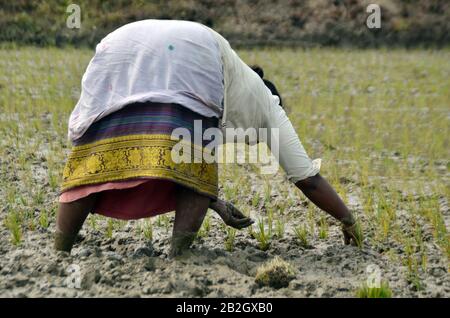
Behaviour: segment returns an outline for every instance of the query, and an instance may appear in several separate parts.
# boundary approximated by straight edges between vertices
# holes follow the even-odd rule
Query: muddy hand
[[[356,222],[355,222],[351,225],[342,224],[342,229],[344,237],[344,242],[346,245],[351,244],[360,247],[362,246],[363,238],[363,236],[360,225]]]
[[[247,227],[253,224],[254,222],[252,219],[247,217],[230,203],[228,202],[224,202],[223,200],[217,199],[218,200],[210,203],[210,208],[217,212],[224,222],[227,225],[237,229],[242,229]]]

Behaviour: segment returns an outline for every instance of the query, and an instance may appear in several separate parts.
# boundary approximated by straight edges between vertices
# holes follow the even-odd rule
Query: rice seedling
[[[8,214],[5,220],[4,219],[5,226],[9,231],[11,234],[11,241],[14,245],[18,245],[20,244],[22,240],[22,236],[21,219],[19,213],[15,211],[9,213]]]
[[[269,237],[272,237],[273,235],[273,208],[271,207],[266,211],[268,212],[267,215],[268,233]]]
[[[249,237],[254,238],[252,239],[256,239],[256,236],[255,231],[253,225],[252,225],[247,228],[247,229]]]
[[[287,287],[290,281],[294,279],[296,275],[296,272],[293,266],[279,257],[278,256],[273,259],[267,262],[262,265],[257,269],[255,277],[255,281],[258,285],[263,286],[269,286],[277,289],[280,288]]]
[[[281,202],[277,204],[277,208],[279,215],[284,215],[285,213],[286,208],[287,204],[285,201],[283,202]]]
[[[309,245],[308,237],[309,235],[307,227],[303,225],[299,226],[294,228],[294,232],[301,246],[306,247],[310,246]]]
[[[93,214],[91,214],[90,216],[89,214],[88,221],[89,225],[93,230],[97,230],[98,221],[97,223],[98,216]]]
[[[151,220],[152,219],[147,219],[142,222],[142,231],[144,238],[148,240],[148,241],[152,241],[153,239],[153,224]]]
[[[36,230],[36,222],[34,218],[29,218],[27,221],[27,227],[30,232],[31,230],[31,232]]]
[[[285,222],[282,218],[278,218],[276,222],[276,235],[279,239],[284,237],[285,231]]]
[[[211,218],[209,214],[205,217],[205,218],[199,231],[198,230],[197,238],[203,238],[208,236],[211,228]]]
[[[221,232],[226,233],[228,226],[224,223],[220,222],[222,223],[219,223],[219,227]]]
[[[6,199],[8,204],[10,205],[14,205],[16,201],[16,189],[12,187],[8,187],[6,190]]]
[[[268,231],[266,230],[265,225],[263,219],[259,219],[258,222],[257,227],[257,231],[253,232],[254,237],[255,237],[258,242],[259,248],[264,251],[268,250],[270,246],[270,243],[271,237]]]
[[[328,224],[325,218],[323,217],[322,216],[319,222],[319,238],[324,240],[328,238]]]
[[[253,207],[258,207],[260,202],[260,196],[258,192],[254,192],[251,200],[251,203]]]
[[[33,200],[34,198],[34,202],[35,206],[39,206],[43,204],[45,200],[45,194],[43,190],[42,189],[38,189],[35,194]]]
[[[392,291],[389,286],[388,282],[381,282],[380,287],[370,287],[365,283],[357,290],[356,295],[359,298],[391,298],[392,296]]]
[[[236,229],[228,227],[226,233],[225,244],[225,248],[228,252],[232,252],[234,248],[235,239],[236,235]]]
[[[157,216],[155,224],[158,227],[165,229],[166,232],[169,231],[170,224],[170,220],[168,216],[164,214]]]
[[[48,180],[50,188],[55,192],[59,185],[59,179],[57,174],[53,172],[52,171],[54,170],[49,170],[48,175]]]
[[[158,227],[162,227],[163,226],[161,217],[160,215],[156,217],[156,220],[154,225]]]
[[[308,205],[307,216],[307,223],[309,228],[309,232],[312,234],[314,234],[316,225],[315,217],[315,213],[313,205]]]
[[[266,180],[265,182],[264,189],[264,203],[267,207],[268,204],[270,204],[271,200],[272,187],[269,181]]]
[[[416,290],[420,290],[423,288],[419,273],[419,266],[420,268],[419,262],[415,256],[415,249],[412,243],[408,240],[407,241],[405,245],[405,252],[406,256],[404,260],[404,263],[407,268],[407,281],[412,284],[412,285],[415,289]]]
[[[24,207],[28,206],[28,202],[27,198],[23,195],[18,195],[17,198],[19,203]]]
[[[233,185],[228,185],[228,184],[224,186],[223,190],[225,199],[228,201],[232,201],[233,200],[237,197],[238,193],[238,187]]]
[[[48,213],[46,209],[42,209],[39,216],[39,223],[42,229],[47,229],[49,225],[49,218]]]
[[[343,201],[347,203],[348,202],[347,193],[343,185],[339,182],[337,182],[336,186],[336,190],[338,194],[339,194]]]
[[[113,236],[114,227],[114,223],[113,219],[108,219],[106,223],[105,236],[109,239],[111,239]]]

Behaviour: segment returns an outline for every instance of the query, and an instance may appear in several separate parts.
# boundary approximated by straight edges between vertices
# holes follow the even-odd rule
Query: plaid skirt
[[[173,161],[171,154],[173,146],[179,141],[171,139],[172,131],[177,128],[186,128],[194,137],[194,120],[201,120],[203,130],[219,125],[217,118],[206,118],[178,104],[164,104],[147,102],[128,105],[94,123],[81,138],[74,142],[63,172],[63,180],[60,198],[60,202],[72,202],[96,192],[98,199],[93,212],[121,219],[137,219],[175,210],[176,194],[176,185],[181,185],[208,197],[216,198],[218,191],[218,170],[217,163],[196,162],[188,163],[177,163]],[[192,139],[191,146],[202,151],[208,142],[202,140],[196,145]]]

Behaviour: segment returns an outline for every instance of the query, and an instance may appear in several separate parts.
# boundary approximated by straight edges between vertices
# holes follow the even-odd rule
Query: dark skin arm
[[[341,222],[344,239],[345,244],[350,244],[361,246],[363,237],[359,226],[355,221],[353,216],[339,196],[328,182],[318,174],[314,176],[297,182],[296,185],[314,204]],[[227,225],[240,229],[247,227],[253,224],[253,220],[243,214],[230,203],[217,199],[217,201],[211,201],[210,208],[216,211]]]
[[[305,195],[309,199],[317,206],[341,222],[342,222],[343,226],[344,242],[347,244],[352,243],[356,245],[360,245],[362,241],[362,233],[352,214],[336,192],[328,182],[319,174],[316,175],[300,181],[295,184]]]
[[[344,203],[339,196],[328,182],[319,174],[315,175],[315,176],[299,181],[295,184],[305,195],[309,199],[317,206],[335,218],[340,221],[349,219],[351,222],[352,216],[350,212]]]

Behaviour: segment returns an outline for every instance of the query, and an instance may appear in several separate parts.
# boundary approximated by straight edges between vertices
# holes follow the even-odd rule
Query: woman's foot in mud
[[[77,234],[66,234],[59,230],[55,230],[54,241],[54,246],[55,250],[60,251],[62,251],[70,253],[77,236]]]
[[[173,258],[181,255],[185,252],[188,251],[195,238],[197,233],[195,232],[183,232],[179,233],[173,233],[172,237],[171,246],[169,257]]]

